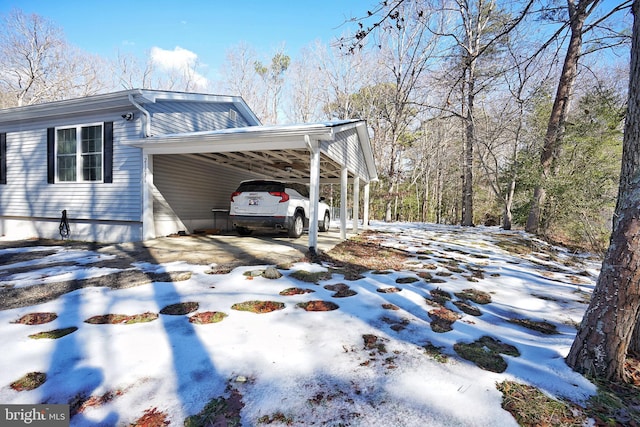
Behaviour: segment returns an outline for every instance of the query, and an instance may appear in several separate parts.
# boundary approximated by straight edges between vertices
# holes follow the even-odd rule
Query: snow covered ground
[[[460,426],[517,425],[512,416],[501,408],[501,395],[495,384],[506,379],[531,384],[551,395],[583,402],[596,388],[564,363],[600,268],[600,261],[555,248],[553,257],[544,241],[532,241],[540,250],[518,255],[504,250],[504,242],[529,241],[527,234],[483,227],[469,228],[410,223],[374,223],[375,242],[407,252],[406,268],[400,271],[369,271],[353,282],[336,273],[315,285],[290,276],[297,270],[327,270],[331,266],[297,262],[277,280],[244,275],[267,266],[240,267],[227,274],[210,274],[212,267],[175,263],[163,265],[141,264],[134,267],[153,272],[192,271],[189,281],[157,282],[127,289],[85,288],[40,305],[0,311],[0,404],[67,403],[75,398],[99,404],[87,404],[71,420],[73,426],[130,425],[152,407],[166,414],[172,425],[182,425],[187,416],[199,413],[209,401],[235,390],[242,396],[241,425],[258,425],[281,414],[294,425]],[[114,270],[92,267],[101,255],[57,247],[57,253],[23,264],[31,271],[6,276],[1,273],[12,265],[0,266],[0,286],[46,286],[50,282],[108,274]],[[490,293],[493,302],[479,306],[482,316],[465,315],[449,301],[445,307],[462,315],[449,332],[436,333],[431,328],[429,292],[438,288],[453,293],[472,288]],[[518,348],[520,357],[504,356],[509,368],[503,373],[488,372],[455,354],[454,343],[470,343],[486,334]],[[198,302],[198,312],[214,311],[228,314],[220,323],[191,324],[187,315],[161,315],[153,322],[130,324],[90,324],[83,321],[96,315],[158,313],[165,306],[180,302]],[[284,302],[283,310],[261,314],[232,310],[232,304],[252,300]],[[8,385],[30,372],[45,372],[48,380],[32,391],[15,391]],[[48,311],[59,315],[53,322],[33,326],[14,323],[24,314]],[[558,334],[547,335],[507,321],[511,319],[527,319],[555,324]],[[308,312],[295,304],[314,300],[332,301],[340,306],[336,311]],[[59,339],[30,339],[30,334],[75,326],[78,330]],[[345,284],[358,295],[336,299],[326,285]],[[446,363],[426,354],[426,344],[442,348]],[[279,292],[292,287],[311,289],[312,293],[284,296]],[[2,249],[0,255],[17,251],[38,251],[44,248]],[[366,346],[365,335],[377,336],[376,347]],[[76,266],[55,267],[58,261],[75,260]],[[441,280],[440,284],[426,281],[424,272]],[[479,271],[474,282],[466,278]],[[398,292],[380,292],[397,286]]]

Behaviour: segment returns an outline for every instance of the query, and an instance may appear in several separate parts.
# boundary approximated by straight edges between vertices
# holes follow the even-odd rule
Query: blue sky
[[[197,55],[199,63],[209,70],[209,75],[215,72],[224,60],[226,51],[241,42],[245,42],[254,47],[257,52],[268,57],[284,45],[286,53],[293,57],[299,52],[300,48],[317,40],[328,43],[344,33],[349,26],[343,24],[352,16],[361,16],[378,1],[372,0],[324,0],[320,1],[300,0],[200,0],[149,1],[145,0],[112,0],[108,1],[88,0],[0,0],[0,14],[4,15],[15,7],[26,13],[35,13],[49,19],[64,30],[68,42],[88,52],[115,59],[117,51],[142,57],[154,47],[173,52],[177,46]]]

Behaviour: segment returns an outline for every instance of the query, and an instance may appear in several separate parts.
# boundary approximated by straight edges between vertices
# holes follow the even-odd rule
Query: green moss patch
[[[486,292],[475,289],[465,289],[461,292],[455,293],[455,296],[463,300],[470,300],[478,304],[487,304],[493,301],[490,294]]]
[[[441,271],[436,273],[436,276],[445,277],[449,277],[453,275],[454,274],[448,271]]]
[[[45,382],[47,377],[46,373],[38,372],[30,372],[25,375],[19,379],[10,384],[10,387],[14,390],[19,392],[22,391],[26,391],[35,389],[41,386]]]
[[[481,316],[482,314],[481,310],[479,308],[464,301],[454,301],[453,304],[459,309],[466,314],[474,316]]]
[[[372,334],[363,334],[364,348],[366,350],[375,350],[382,354],[387,352],[385,344],[384,339]]]
[[[430,357],[436,361],[440,363],[446,363],[448,360],[448,356],[442,352],[443,347],[434,346],[431,342],[427,342],[423,347],[426,355]]]
[[[29,338],[36,339],[57,339],[65,336],[74,332],[79,328],[75,327],[71,327],[38,333],[30,335],[29,334]]]
[[[94,316],[90,318],[85,320],[85,323],[94,324],[127,324],[144,323],[153,321],[158,318],[158,314],[149,312],[145,312],[145,313],[133,315],[114,314],[110,314]]]
[[[297,307],[301,308],[307,311],[314,312],[332,311],[337,309],[340,307],[335,303],[328,301],[316,300],[314,301],[302,302],[297,304]]]
[[[597,426],[640,426],[640,361],[628,356],[625,365],[625,370],[631,380],[629,383],[611,382],[595,380],[598,389],[597,394],[590,398],[587,405],[587,412],[589,416],[595,419]]]
[[[509,412],[521,426],[584,426],[586,421],[586,416],[563,402],[550,398],[535,387],[511,381],[505,381],[496,384],[496,388],[503,394],[502,408]]]
[[[220,275],[229,274],[233,269],[230,267],[224,266],[220,266],[222,267],[212,267],[211,269],[204,272],[205,274],[214,275]]]
[[[316,283],[316,284],[322,280],[329,280],[332,275],[330,271],[324,271],[310,272],[303,270],[298,270],[291,273],[290,276],[291,277],[298,280],[309,283]]]
[[[264,269],[259,269],[247,271],[242,274],[250,279],[257,277],[263,277],[269,279],[278,279],[282,277],[282,273],[280,273],[276,267],[271,266]]]
[[[277,412],[273,414],[261,416],[257,421],[258,424],[270,424],[275,423],[278,425],[283,425],[290,426],[294,424],[293,418],[285,415],[281,412]]]
[[[242,395],[236,390],[232,390],[230,397],[226,398],[222,397],[218,397],[210,400],[198,414],[190,416],[184,420],[184,427],[226,426],[230,427],[237,426],[241,426],[241,421],[240,412],[244,405],[242,401]]]
[[[507,367],[507,363],[501,355],[504,354],[516,357],[521,356],[516,347],[501,342],[501,341],[488,336],[484,336],[472,343],[458,343],[454,344],[454,349],[458,355],[465,359],[473,362],[479,367],[484,370],[499,373],[504,372]]]
[[[433,277],[433,275],[431,273],[427,272],[418,272],[417,275],[421,278],[427,281],[431,280]]]
[[[179,303],[173,304],[167,306],[160,310],[160,314],[167,315],[185,315],[191,313],[195,311],[199,308],[199,304],[196,302],[183,302]]]
[[[524,327],[548,335],[559,334],[555,325],[545,321],[535,321],[528,319],[508,319],[509,323],[517,324]]]
[[[285,308],[285,304],[280,302],[270,301],[265,301],[253,300],[239,303],[233,304],[231,308],[235,310],[242,311],[246,311],[254,313],[259,314],[267,313],[283,309]]]
[[[208,324],[221,322],[225,318],[229,315],[223,312],[211,311],[206,311],[204,312],[197,313],[189,317],[189,322],[196,324]]]
[[[283,296],[290,296],[316,292],[315,291],[315,290],[305,288],[291,287],[293,288],[288,288],[280,292],[279,294]]]
[[[385,323],[389,324],[391,329],[397,332],[399,332],[405,329],[410,323],[409,319],[404,319],[390,318],[386,316],[384,316],[380,319]]]
[[[419,279],[415,277],[402,277],[396,279],[395,282],[399,284],[408,284],[417,282]]]
[[[443,307],[439,307],[435,309],[428,312],[431,319],[430,325],[432,330],[438,333],[442,333],[447,332],[452,330],[452,326],[455,321],[459,319],[460,315],[455,312]]]
[[[54,320],[58,317],[56,313],[41,312],[31,313],[25,315],[21,317],[17,320],[11,323],[30,325],[39,325],[48,323]]]
[[[352,290],[348,285],[341,283],[336,284],[328,285],[323,286],[326,289],[335,292],[331,297],[338,298],[343,298],[352,296],[357,295],[357,292]]]
[[[439,288],[430,291],[431,300],[441,305],[445,305],[447,302],[451,300],[452,296],[450,293]]]

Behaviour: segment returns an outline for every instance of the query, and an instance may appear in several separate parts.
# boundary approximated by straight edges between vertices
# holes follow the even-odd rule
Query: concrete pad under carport
[[[309,242],[309,235],[305,232],[300,238],[294,239],[290,238],[283,234],[265,234],[246,236],[240,236],[233,234],[210,235],[202,234],[162,237],[141,242],[126,243],[107,246],[99,251],[109,253],[116,253],[129,259],[141,262],[148,262],[157,264],[180,261],[197,264],[232,268],[245,265],[274,265],[299,261],[308,254]],[[318,249],[323,252],[329,251],[343,240],[339,229],[335,228],[327,232],[318,233]]]

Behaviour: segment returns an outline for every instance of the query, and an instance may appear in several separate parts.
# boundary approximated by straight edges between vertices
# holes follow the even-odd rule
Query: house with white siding
[[[110,242],[140,241],[174,233],[225,226],[225,211],[229,206],[229,197],[241,180],[263,178],[297,181],[309,184],[312,199],[317,199],[320,184],[335,183],[341,187],[340,213],[342,234],[346,229],[346,197],[350,187],[354,204],[353,226],[357,228],[359,204],[362,200],[366,225],[369,183],[377,179],[366,123],[360,120],[263,127],[255,115],[240,97],[135,89],[112,93],[0,110],[0,236],[7,239],[40,238],[59,238],[62,212],[66,212],[69,228],[68,238],[85,241]],[[310,247],[317,242],[317,221],[310,221]]]

